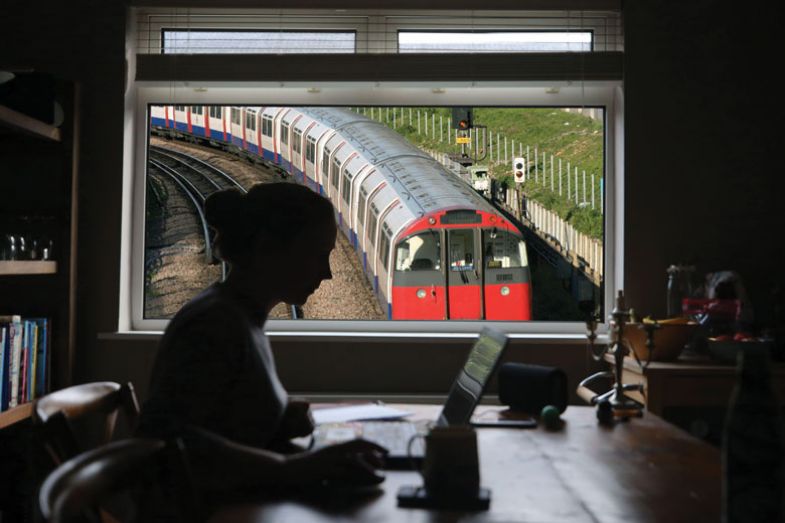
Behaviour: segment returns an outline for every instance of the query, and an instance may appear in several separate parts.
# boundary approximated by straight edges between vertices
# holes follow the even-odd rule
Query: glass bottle
[[[782,414],[770,382],[770,357],[766,348],[751,346],[738,353],[737,383],[732,395],[724,428],[722,447],[723,488],[722,493],[722,523],[777,522],[784,521],[783,500],[782,493],[785,486],[785,450]]]

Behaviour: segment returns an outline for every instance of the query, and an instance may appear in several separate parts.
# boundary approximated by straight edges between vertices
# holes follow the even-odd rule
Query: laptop
[[[419,434],[426,434],[432,422],[417,423],[409,421],[363,421],[346,423],[331,423],[317,426],[313,434],[313,449],[360,437],[379,444],[388,449],[388,454],[385,461],[387,468],[408,468],[419,466],[424,456],[424,445],[423,438],[412,438]],[[486,327],[481,332],[470,352],[464,365],[453,382],[439,416],[435,422],[435,426],[465,425],[469,423],[475,408],[481,398],[507,344],[507,336],[497,330]]]

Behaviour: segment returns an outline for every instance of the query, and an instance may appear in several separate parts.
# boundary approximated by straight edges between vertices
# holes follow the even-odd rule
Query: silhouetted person
[[[139,434],[157,437],[182,437],[186,444],[199,485],[224,489],[320,483],[376,484],[384,478],[374,470],[380,465],[383,449],[362,439],[319,450],[285,455],[272,451],[276,443],[309,434],[314,429],[307,402],[290,402],[278,378],[270,347],[262,328],[271,309],[280,302],[301,306],[323,280],[332,278],[328,258],[335,244],[337,230],[331,203],[306,187],[290,183],[257,184],[245,195],[235,190],[219,191],[208,198],[205,206],[207,221],[216,231],[215,245],[220,256],[230,267],[227,279],[208,288],[184,306],[170,322],[160,342],[151,380],[149,398],[142,409]]]

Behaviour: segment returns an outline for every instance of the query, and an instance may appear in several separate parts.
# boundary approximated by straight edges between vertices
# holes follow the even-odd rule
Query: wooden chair
[[[46,477],[39,492],[39,510],[46,523],[105,522],[106,518],[105,505],[124,495],[132,501],[126,504],[127,513],[119,515],[114,510],[110,521],[157,521],[164,516],[166,521],[197,522],[204,521],[193,489],[188,465],[181,442],[177,439],[169,443],[156,439],[132,438],[113,442],[81,454],[61,464]],[[157,510],[166,508],[165,515],[149,513],[150,506]]]
[[[51,457],[53,465],[57,465],[92,447],[111,441],[116,429],[118,412],[122,411],[129,431],[135,427],[139,413],[139,405],[132,384],[121,385],[113,382],[93,382],[69,387],[49,394],[36,401],[33,410],[33,422],[38,428],[38,435],[47,454]],[[91,445],[87,443],[86,438],[80,437],[74,427],[75,423],[88,418],[101,423],[100,434],[96,443]]]

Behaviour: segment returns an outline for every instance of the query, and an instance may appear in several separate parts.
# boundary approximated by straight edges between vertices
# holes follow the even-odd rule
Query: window
[[[185,110],[185,106],[179,105],[178,105],[174,107],[176,112],[177,111],[184,112]]]
[[[209,116],[212,118],[222,119],[222,107],[220,106],[210,106],[209,109]]]
[[[538,315],[548,301],[535,294],[544,288],[559,289],[566,308],[533,317],[533,324],[524,328],[545,332],[571,321],[571,332],[583,333],[581,308],[588,303],[606,312],[620,275],[613,267],[619,255],[617,221],[620,201],[613,182],[621,176],[622,104],[614,61],[621,55],[610,53],[599,66],[590,56],[596,51],[620,51],[620,30],[597,30],[608,17],[574,23],[576,14],[562,14],[559,23],[537,30],[534,23],[557,19],[540,14],[514,14],[504,19],[457,12],[424,20],[418,14],[378,15],[382,22],[357,33],[357,51],[379,53],[375,60],[385,61],[384,53],[411,52],[404,40],[407,33],[463,34],[469,32],[498,38],[505,33],[537,33],[541,39],[549,33],[573,33],[576,49],[548,50],[548,54],[584,50],[579,69],[569,69],[577,60],[555,58],[540,66],[520,48],[504,69],[510,81],[496,82],[469,56],[458,63],[444,46],[439,69],[461,76],[446,83],[419,80],[409,71],[388,75],[395,61],[382,68],[380,84],[327,77],[322,81],[264,83],[261,68],[248,68],[243,56],[225,58],[240,65],[215,69],[232,71],[232,80],[224,85],[207,70],[204,92],[197,78],[162,78],[166,68],[141,67],[137,73],[140,106],[135,123],[138,165],[144,165],[146,133],[151,132],[151,144],[168,132],[171,139],[189,132],[179,119],[156,128],[158,106],[203,100],[211,116],[229,110],[233,125],[221,137],[216,124],[195,139],[204,143],[227,140],[230,153],[252,161],[249,166],[265,164],[276,180],[289,169],[286,145],[303,154],[310,170],[318,160],[322,176],[316,190],[329,190],[333,200],[352,204],[352,186],[359,184],[356,214],[343,216],[344,224],[361,223],[363,238],[348,238],[366,269],[390,263],[399,272],[440,272],[444,280],[492,276],[503,282],[511,270],[532,270],[531,278],[512,275],[513,281],[531,280]],[[464,195],[474,194],[522,215],[528,232],[539,240],[520,239],[515,231],[493,226],[475,212],[440,217],[409,234],[410,223],[389,206],[389,191],[400,197],[402,207],[429,197],[417,213],[444,205],[441,193],[418,174],[434,161],[420,158],[419,154],[434,155],[445,172],[457,177],[450,184]],[[410,142],[420,150],[356,170],[353,178],[340,168],[355,152],[363,158],[382,157],[390,144],[346,141],[339,154],[322,147],[329,140],[338,145],[331,133],[343,133],[319,120],[314,127],[299,114],[335,109],[353,112],[356,119],[373,119],[375,128],[396,134],[395,144]],[[150,252],[132,252],[123,259],[144,261],[132,274],[134,325],[145,326],[147,320],[166,319],[168,308],[144,308],[161,300],[149,283],[177,280],[192,270],[176,271]],[[128,245],[159,245],[154,227],[147,227],[157,214],[143,205],[173,193],[151,168],[141,182],[135,182],[133,236],[142,240]],[[474,127],[464,137],[451,127],[449,100],[474,109]],[[277,108],[272,112],[313,131],[302,144],[302,131],[294,133],[295,144],[289,142],[289,123],[281,123],[279,138],[274,137],[272,117],[261,117],[260,107]],[[590,138],[592,145],[531,135],[502,123],[509,120],[530,129],[545,121],[556,136]],[[266,147],[240,139],[243,125],[255,129],[255,114],[260,114]],[[469,157],[474,165],[487,168],[487,180],[473,180],[454,160]],[[513,159],[526,159],[520,180],[515,178]],[[170,121],[190,106],[179,105],[165,113]],[[362,248],[375,249],[380,258],[363,260]],[[205,253],[197,248],[190,256],[201,263]],[[482,42],[474,41],[471,53],[483,53]],[[483,195],[472,182],[488,181]],[[194,57],[197,63],[211,64],[211,57]],[[296,71],[282,72],[282,77],[299,78]],[[380,281],[376,294],[389,292]],[[380,104],[350,107],[345,103],[369,103]],[[538,252],[542,245],[549,245],[550,253]],[[477,226],[475,234],[461,230]],[[231,106],[238,99],[248,106]],[[297,324],[309,328],[311,319]],[[383,210],[386,224],[378,223]],[[138,124],[147,116],[149,125]],[[403,89],[396,80],[407,82]],[[441,326],[427,327],[442,332]]]
[[[302,135],[302,131],[295,129],[293,135],[294,133],[293,140],[293,149],[297,154],[301,154]]]
[[[256,31],[162,30],[162,48],[164,54],[241,54],[322,53],[354,53],[356,40],[355,32],[320,31]]]
[[[254,112],[250,111],[246,111],[245,126],[250,130],[255,131],[256,129],[256,115]]]
[[[377,223],[379,211],[375,204],[371,202],[370,212],[371,216],[369,222],[368,229],[366,233],[370,242],[370,246],[375,246],[375,240]]]
[[[484,238],[484,245],[483,249],[485,266],[489,269],[494,268],[513,268],[524,267],[528,265],[525,245],[517,241],[517,238],[508,232],[491,230],[485,233]]]
[[[307,139],[306,150],[306,160],[311,163],[315,163],[316,147],[316,142],[314,137],[308,135]]]
[[[568,32],[554,31],[543,32],[531,31],[467,31],[463,32],[443,31],[422,32],[418,31],[401,31],[398,35],[400,53],[455,53],[476,52],[497,53],[546,52],[586,52],[592,50],[593,35],[591,31],[577,31]]]
[[[441,256],[440,237],[438,232],[434,231],[427,231],[412,236],[400,242],[397,247],[396,252],[396,265],[395,270],[400,271],[410,271],[441,270]]]
[[[337,156],[333,159],[332,167],[330,175],[331,175],[331,183],[335,190],[337,190],[339,186],[340,178],[340,162]]]
[[[344,169],[344,178],[342,190],[342,196],[345,203],[348,204],[350,203],[351,191],[351,184],[352,176],[349,172],[348,169]]]
[[[282,122],[281,125],[281,132],[280,139],[282,144],[284,145],[288,145],[289,141],[289,125],[286,123]]]
[[[201,106],[191,106],[191,113],[193,114],[202,115],[203,113],[203,107]]]
[[[379,248],[380,252],[381,264],[385,271],[388,271],[389,254],[390,248],[391,237],[391,233],[390,229],[385,222],[383,225]]]
[[[358,204],[358,210],[357,215],[360,226],[364,225],[365,216],[366,212],[365,213],[366,207],[368,194],[366,188],[362,186],[360,193]]]
[[[273,133],[273,118],[267,115],[263,115],[262,120],[262,134],[267,137],[272,137]]]

